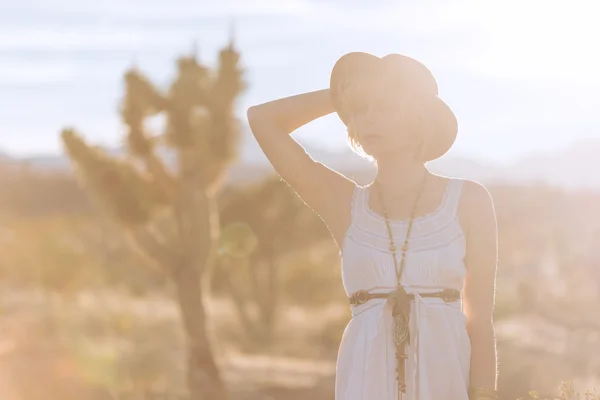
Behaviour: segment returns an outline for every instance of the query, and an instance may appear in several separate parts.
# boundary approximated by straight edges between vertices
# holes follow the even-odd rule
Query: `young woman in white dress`
[[[453,145],[457,132],[457,121],[451,110],[438,96],[437,84],[432,74],[423,64],[409,57],[393,54],[382,58],[358,52],[342,56],[333,68],[328,89],[293,96],[251,107],[248,111],[248,121],[257,141],[277,172],[326,223],[342,255],[342,276],[352,315],[342,337],[337,361],[335,400],[468,400],[497,399],[497,365],[495,337],[492,318],[494,301],[497,257],[497,235],[495,211],[488,191],[477,182],[437,175],[428,171],[426,162],[442,156]],[[335,111],[347,127],[349,143],[356,152],[372,160],[378,169],[375,180],[367,186],[361,186],[310,157],[289,134],[308,122]]]

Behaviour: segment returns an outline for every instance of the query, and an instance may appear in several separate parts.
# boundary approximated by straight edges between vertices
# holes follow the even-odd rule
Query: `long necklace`
[[[402,398],[402,394],[406,393],[405,370],[405,362],[407,355],[405,351],[406,345],[410,340],[409,333],[410,303],[411,299],[401,284],[401,279],[404,268],[409,239],[417,207],[429,173],[425,172],[423,177],[413,205],[408,223],[406,235],[402,250],[400,263],[398,263],[396,255],[396,249],[390,224],[388,213],[383,200],[381,188],[375,180],[375,184],[385,220],[390,242],[389,250],[392,254],[397,280],[397,287],[391,300],[392,304],[393,328],[392,333],[394,342],[396,347],[397,369],[397,377],[399,394],[399,398]]]

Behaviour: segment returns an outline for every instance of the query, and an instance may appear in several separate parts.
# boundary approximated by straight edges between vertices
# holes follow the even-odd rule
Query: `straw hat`
[[[457,120],[454,114],[447,104],[438,97],[438,88],[436,80],[430,70],[417,60],[400,54],[390,54],[383,57],[379,57],[363,52],[354,52],[343,55],[334,65],[330,79],[330,91],[333,104],[338,115],[344,124],[348,125],[351,115],[344,109],[343,94],[345,87],[351,82],[370,77],[384,78],[390,83],[385,85],[386,90],[395,91],[399,94],[410,89],[411,94],[417,94],[420,103],[419,108],[423,110],[422,119],[424,123],[422,156],[425,162],[439,158],[449,150],[456,139],[458,127]]]

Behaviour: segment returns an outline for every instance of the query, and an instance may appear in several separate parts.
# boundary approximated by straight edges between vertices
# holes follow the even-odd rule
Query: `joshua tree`
[[[235,101],[244,88],[238,53],[231,43],[221,51],[218,66],[212,70],[201,64],[194,55],[181,57],[177,63],[177,75],[166,94],[159,90],[134,67],[125,73],[125,93],[120,110],[122,119],[127,128],[126,139],[126,156],[121,158],[112,156],[98,147],[90,146],[71,128],[62,130],[62,138],[67,153],[83,181],[94,197],[125,229],[135,248],[149,257],[174,283],[187,340],[189,393],[192,399],[223,399],[227,397],[210,344],[206,329],[206,317],[202,301],[205,276],[212,260],[219,227],[216,199],[228,166],[236,158],[239,133],[238,124],[234,116]],[[157,115],[165,117],[164,131],[151,135],[144,126],[148,118]]]

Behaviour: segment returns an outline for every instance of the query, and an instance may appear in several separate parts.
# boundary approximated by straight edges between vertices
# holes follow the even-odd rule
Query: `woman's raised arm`
[[[250,107],[247,114],[251,130],[264,153],[276,171],[292,188],[306,204],[310,207],[325,221],[338,243],[343,236],[349,212],[349,203],[355,183],[339,173],[312,159],[300,144],[289,135],[298,128],[316,119],[334,111],[330,98],[329,90],[325,89],[289,97]]]

